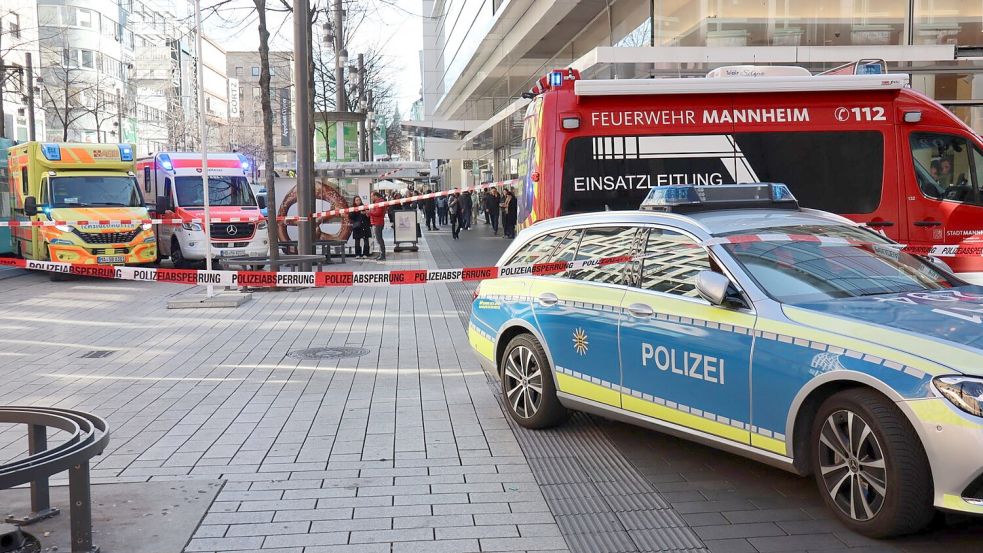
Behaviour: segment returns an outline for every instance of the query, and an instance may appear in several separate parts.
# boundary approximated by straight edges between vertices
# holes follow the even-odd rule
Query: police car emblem
[[[573,334],[573,346],[577,353],[581,355],[586,355],[589,344],[586,333],[582,328],[577,328]]]

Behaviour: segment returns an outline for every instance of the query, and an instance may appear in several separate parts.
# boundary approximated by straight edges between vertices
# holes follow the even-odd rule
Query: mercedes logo
[[[228,225],[226,229],[227,234],[231,236],[232,235],[236,235],[238,231],[237,227],[234,225]]]

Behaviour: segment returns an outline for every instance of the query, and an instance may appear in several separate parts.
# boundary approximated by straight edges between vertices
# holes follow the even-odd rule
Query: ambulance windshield
[[[745,230],[726,236],[733,241],[724,246],[766,293],[782,303],[799,304],[832,299],[946,289],[952,287],[950,279],[933,265],[903,251],[901,246],[881,239],[872,233],[845,225],[816,225]]]
[[[246,178],[239,176],[209,176],[209,206],[257,206],[256,202]],[[178,203],[182,207],[204,207],[204,197],[201,176],[180,176],[175,179]]]
[[[51,202],[52,207],[57,208],[122,206],[127,207],[139,207],[144,205],[140,192],[135,179],[129,176],[58,176],[50,178]]]

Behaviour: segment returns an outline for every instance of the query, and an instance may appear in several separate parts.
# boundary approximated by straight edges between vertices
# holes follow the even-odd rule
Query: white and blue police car
[[[653,189],[639,211],[583,214],[542,221],[523,231],[498,262],[503,278],[481,282],[473,306],[468,338],[482,361],[498,372],[508,413],[523,427],[544,428],[561,423],[570,409],[595,413],[697,441],[803,475],[813,474],[826,503],[848,527],[869,536],[884,537],[919,531],[931,520],[936,509],[983,515],[983,290],[956,279],[940,261],[908,254],[902,246],[838,216],[799,207],[787,188],[779,184],[714,186],[667,186]]]

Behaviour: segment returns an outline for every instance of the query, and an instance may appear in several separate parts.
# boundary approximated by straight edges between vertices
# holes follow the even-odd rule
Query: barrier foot
[[[33,524],[42,520],[56,516],[61,513],[58,508],[48,508],[37,512],[33,512],[23,517],[16,517],[10,516],[4,519],[5,523],[25,526]]]
[[[85,461],[69,469],[70,520],[71,530],[71,553],[98,553],[100,549],[92,544],[91,503],[91,490],[90,485],[89,462]]]

